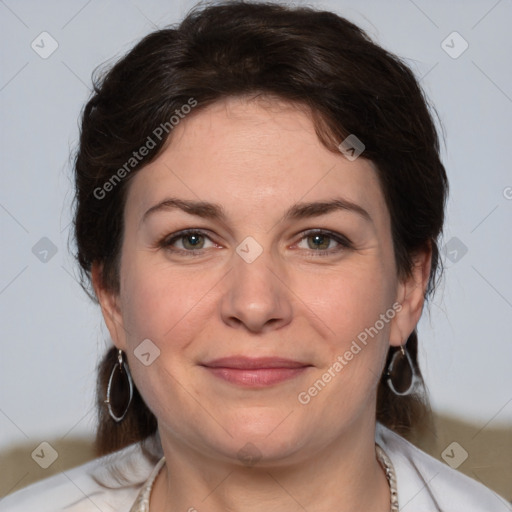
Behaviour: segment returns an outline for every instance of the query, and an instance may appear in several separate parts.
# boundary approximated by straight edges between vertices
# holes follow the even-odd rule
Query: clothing
[[[140,494],[160,469],[155,461],[144,455],[139,445],[132,445],[114,454],[91,461],[86,464],[36,483],[0,500],[0,512],[98,512],[140,512],[134,507]],[[512,512],[512,506],[491,490],[425,453],[381,424],[377,422],[375,440],[392,462],[396,475],[400,512]],[[117,477],[111,468],[119,468],[121,474]],[[123,481],[122,475],[129,477],[128,481]],[[156,456],[162,457],[163,453],[154,452]]]

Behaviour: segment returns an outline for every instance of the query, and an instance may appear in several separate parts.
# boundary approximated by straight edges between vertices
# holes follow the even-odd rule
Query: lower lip
[[[239,369],[220,367],[206,367],[213,375],[231,383],[247,387],[264,387],[279,383],[296,377],[303,373],[309,367],[287,368],[275,368],[253,369]]]

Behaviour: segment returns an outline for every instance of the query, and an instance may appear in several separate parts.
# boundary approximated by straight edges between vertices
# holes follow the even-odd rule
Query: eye
[[[297,246],[303,249],[310,249],[310,252],[316,255],[331,254],[340,252],[352,246],[349,240],[345,237],[343,235],[323,230],[316,230],[308,232],[302,234],[303,236]],[[303,246],[304,240],[307,247]]]
[[[169,237],[167,237],[161,241],[160,246],[173,252],[192,253],[211,247],[215,245],[204,232],[197,230],[186,230],[173,234]],[[205,245],[208,240],[212,243],[210,246]]]
[[[199,255],[206,249],[217,246],[204,231],[193,229],[178,232],[166,237],[159,242],[159,246],[171,252],[190,256]],[[298,248],[309,250],[309,253],[316,256],[331,255],[342,251],[352,247],[351,243],[347,238],[340,234],[324,230],[315,230],[302,233],[302,237],[297,245]]]

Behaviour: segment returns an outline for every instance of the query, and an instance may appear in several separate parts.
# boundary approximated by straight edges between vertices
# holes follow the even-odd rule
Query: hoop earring
[[[387,373],[386,372],[388,386],[397,396],[405,396],[411,394],[416,387],[418,378],[411,358],[408,352],[404,349],[404,345],[400,345],[400,350],[395,352],[388,366]]]
[[[127,413],[133,397],[133,382],[127,365],[123,358],[123,352],[119,348],[118,355],[118,361],[114,366],[110,375],[107,387],[106,399],[104,402],[107,406],[109,414],[114,421],[119,422],[123,420]],[[114,398],[112,395],[112,390],[113,386],[117,389]]]

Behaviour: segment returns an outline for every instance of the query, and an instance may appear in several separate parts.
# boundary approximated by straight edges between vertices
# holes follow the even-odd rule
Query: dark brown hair
[[[432,265],[425,298],[434,290],[441,269],[437,241],[442,230],[448,182],[439,154],[439,141],[428,103],[411,70],[397,57],[377,45],[358,27],[336,14],[304,7],[287,7],[279,4],[230,1],[209,5],[197,5],[178,26],[155,31],[147,36],[109,70],[94,80],[94,91],[83,111],[79,144],[75,162],[76,186],[74,231],[83,286],[89,291],[92,264],[101,263],[103,285],[114,293],[119,291],[119,256],[123,232],[123,209],[130,179],[142,167],[157,157],[165,142],[172,137],[172,119],[184,105],[195,102],[194,113],[223,98],[244,95],[268,95],[301,105],[311,112],[318,137],[327,148],[337,153],[339,143],[353,133],[366,145],[362,156],[374,162],[391,217],[393,243],[399,278],[410,276],[414,254],[428,247],[432,248]],[[97,444],[100,453],[107,453],[148,437],[156,432],[156,419],[137,392],[126,418],[118,425],[106,414],[104,400],[109,374],[116,362],[116,349],[110,349],[100,365],[98,385],[99,422]],[[424,387],[416,394],[398,397],[387,387],[384,376],[379,385],[376,419],[405,436],[420,427],[429,418],[429,407]],[[419,375],[417,359],[418,341],[416,329],[407,340],[407,347]],[[134,160],[134,152],[148,143],[149,136],[155,145],[144,158]],[[155,134],[157,127],[166,127],[160,140]],[[387,363],[396,349],[390,348]]]

